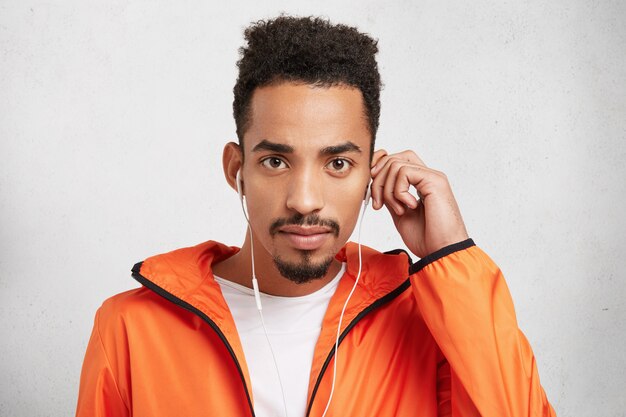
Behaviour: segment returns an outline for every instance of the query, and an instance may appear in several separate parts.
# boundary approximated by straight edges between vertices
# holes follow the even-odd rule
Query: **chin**
[[[279,255],[274,256],[273,261],[281,275],[287,279],[298,284],[305,284],[325,277],[334,258],[334,255],[323,257],[319,259],[312,259],[309,253],[303,253],[296,261],[283,258]]]

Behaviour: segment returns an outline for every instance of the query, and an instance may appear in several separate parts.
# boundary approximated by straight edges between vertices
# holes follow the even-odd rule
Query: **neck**
[[[282,276],[274,263],[272,255],[266,251],[259,241],[254,239],[254,252],[255,272],[259,285],[260,292],[278,296],[293,297],[307,295],[319,290],[331,281],[338,274],[342,264],[334,258],[324,277],[301,284],[296,283]],[[246,237],[240,251],[234,255],[212,266],[214,274],[231,281],[247,287],[252,288],[252,263],[251,250],[252,246],[249,233],[246,233]]]

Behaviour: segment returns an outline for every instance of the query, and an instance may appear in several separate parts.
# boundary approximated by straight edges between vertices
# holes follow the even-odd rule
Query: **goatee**
[[[301,262],[297,263],[284,261],[279,255],[274,256],[273,260],[279,271],[282,276],[297,284],[302,284],[310,282],[314,280],[323,278],[326,274],[335,256],[331,256],[319,263],[313,265],[310,261],[310,255],[309,251],[302,251],[303,258]]]

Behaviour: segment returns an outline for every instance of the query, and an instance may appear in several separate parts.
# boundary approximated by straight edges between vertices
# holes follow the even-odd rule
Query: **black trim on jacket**
[[[395,249],[393,250],[385,251],[384,254],[395,255],[397,255],[403,253],[406,255],[408,260],[409,266],[413,264],[413,263],[412,259],[410,255],[406,250],[402,249]]]
[[[140,270],[143,262],[137,262],[132,269],[132,277],[143,285],[169,301],[195,314],[207,323],[213,329],[224,344],[231,356],[236,366],[236,368],[241,379],[246,396],[247,401],[252,417],[256,417],[249,390],[246,383],[243,371],[231,345],[217,324],[203,312],[189,303],[181,299],[162,288],[145,277],[141,275]]]
[[[357,315],[344,330],[339,337],[339,346],[350,331],[359,322],[369,313],[375,310],[383,305],[392,301],[409,288],[411,284],[409,278],[398,287],[384,296],[376,300]],[[318,389],[324,374],[329,365],[331,360],[334,356],[335,352],[335,345],[334,343],[331,349],[327,356],[319,373],[308,403],[305,417],[309,417],[312,409],[314,399],[315,399]],[[404,252],[402,249],[397,250]]]
[[[438,260],[455,252],[463,250],[471,247],[475,245],[474,241],[470,238],[463,241],[449,245],[434,252],[428,255],[421,259],[417,262],[410,266],[409,271],[409,275],[412,275],[419,271],[428,265]]]

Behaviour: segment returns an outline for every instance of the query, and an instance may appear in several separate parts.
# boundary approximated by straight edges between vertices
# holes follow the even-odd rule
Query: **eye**
[[[344,173],[348,171],[352,166],[352,163],[346,159],[342,158],[336,158],[329,162],[330,163],[326,166],[331,170],[336,173]]]
[[[266,168],[275,170],[278,169],[282,169],[286,168],[286,166],[285,162],[281,159],[277,157],[267,157],[261,161],[261,164]]]

